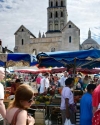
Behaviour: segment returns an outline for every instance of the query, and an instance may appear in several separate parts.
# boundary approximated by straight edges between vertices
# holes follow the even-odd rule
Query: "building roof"
[[[61,33],[61,31],[59,30],[50,30],[46,32],[46,34],[51,33]]]
[[[71,24],[79,30],[80,30],[72,21],[68,21],[68,22],[62,30],[63,32],[64,28],[65,30],[67,26]]]
[[[99,45],[94,39],[90,38],[86,39],[82,44],[82,45],[87,44],[94,44]]]
[[[20,29],[21,27],[22,29],[22,27],[26,29],[30,34],[31,35],[35,38],[37,37],[35,36],[23,25],[22,24],[14,34],[15,36]]]

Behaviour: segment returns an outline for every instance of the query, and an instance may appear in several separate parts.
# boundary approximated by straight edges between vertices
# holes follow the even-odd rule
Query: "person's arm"
[[[93,107],[93,115],[95,113],[98,107]]]
[[[3,99],[0,99],[0,113],[4,119],[6,115],[6,111],[5,106],[3,102]]]
[[[69,99],[67,98],[65,99],[66,107],[66,118],[69,119],[70,118],[69,105],[68,106],[69,102]]]
[[[28,125],[34,125],[35,122],[33,118],[30,116],[30,119],[27,115],[27,111],[24,110],[19,113],[17,118],[16,125],[26,125],[27,121],[28,118]]]

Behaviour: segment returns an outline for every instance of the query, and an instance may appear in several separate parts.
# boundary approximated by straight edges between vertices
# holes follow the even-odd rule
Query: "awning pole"
[[[75,77],[76,71],[76,59],[75,57],[74,62],[73,73],[73,79]]]
[[[6,61],[5,63],[5,67],[4,65],[5,71],[5,83],[4,87],[6,88]]]

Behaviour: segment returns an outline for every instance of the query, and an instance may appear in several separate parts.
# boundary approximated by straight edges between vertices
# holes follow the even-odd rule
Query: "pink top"
[[[41,78],[42,77],[37,77],[36,79],[36,83],[39,84],[40,84]]]

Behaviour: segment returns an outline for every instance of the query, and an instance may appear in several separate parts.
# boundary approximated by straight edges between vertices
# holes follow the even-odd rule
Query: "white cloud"
[[[36,36],[38,36],[38,31],[45,32],[47,31],[47,14],[48,0],[7,0],[0,0],[1,1],[0,4],[0,40],[1,38],[3,42],[3,46],[8,46],[9,49],[13,49],[15,41],[14,36],[15,31],[23,24],[24,25]],[[88,31],[90,27],[92,34],[92,38],[93,38],[99,42],[100,38],[100,13],[99,15],[100,9],[100,0],[92,0],[94,1],[88,0],[67,0],[67,6],[68,16],[68,20],[71,20],[76,25],[80,28],[81,34],[81,42],[87,38],[88,36]]]

